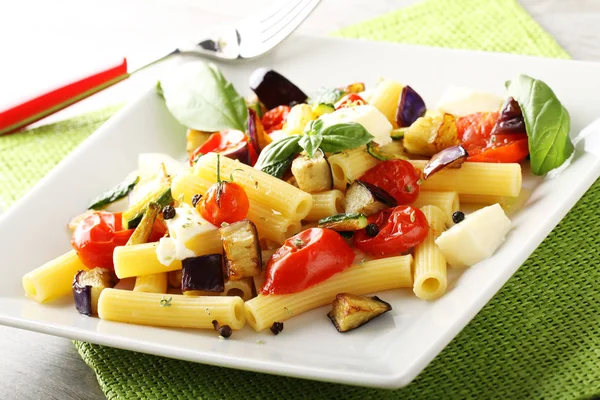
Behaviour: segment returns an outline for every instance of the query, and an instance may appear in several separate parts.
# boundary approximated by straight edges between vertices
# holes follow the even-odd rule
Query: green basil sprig
[[[279,165],[304,150],[311,159],[319,148],[325,152],[335,153],[354,148],[369,143],[374,137],[362,125],[355,123],[343,123],[324,127],[323,120],[317,120],[309,122],[306,127],[303,135],[291,135],[270,144],[262,150],[255,167],[268,173],[272,170],[274,165]],[[276,170],[280,171],[281,167]]]
[[[547,84],[541,81],[521,74],[517,79],[506,83],[509,95],[515,99],[521,108],[529,141],[531,171],[536,175],[543,175],[563,164],[572,154],[574,147],[569,137],[570,127],[570,115]]]
[[[158,92],[164,97],[168,109],[179,122],[186,127],[201,131],[214,132],[229,129],[234,129],[245,132],[247,128],[248,113],[245,101],[236,91],[232,84],[228,81],[214,64],[208,64],[202,61],[195,61],[184,65],[157,85]]]

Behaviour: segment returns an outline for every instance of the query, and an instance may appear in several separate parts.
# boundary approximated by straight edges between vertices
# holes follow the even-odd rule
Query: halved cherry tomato
[[[522,160],[529,154],[528,141],[526,133],[518,134],[501,134],[493,135],[491,134],[499,115],[496,111],[491,113],[474,113],[457,119],[458,134],[463,146],[469,154],[467,161],[480,162],[494,162],[507,163],[518,162]]]
[[[260,292],[265,295],[274,294],[286,294],[299,292],[315,285],[342,271],[351,265],[355,257],[354,252],[337,232],[329,229],[317,228],[310,228],[286,240],[281,248],[276,251],[268,262],[266,269],[266,280]]]
[[[377,224],[379,231],[377,235],[373,237],[368,236],[365,229],[355,232],[354,240],[354,244],[359,250],[377,257],[396,255],[406,252],[423,241],[427,235],[429,227],[425,215],[419,209],[408,206],[399,206],[391,209],[386,209],[375,215],[369,217],[369,223],[373,223]]]
[[[413,202],[417,199],[419,192],[419,174],[412,165],[408,161],[397,159],[399,160],[389,160],[381,162],[367,171],[363,176],[358,179],[379,187],[389,193],[400,204],[409,204]]]
[[[238,184],[231,182],[221,181],[211,186],[202,200],[196,206],[202,217],[214,225],[219,226],[224,222],[231,223],[239,221],[246,218],[249,208],[249,200],[243,188]]]
[[[190,157],[189,162],[192,167],[200,156],[211,152],[220,153],[234,159],[238,159],[242,162],[252,166],[256,163],[258,156],[254,147],[249,144],[249,140],[245,133],[237,130],[227,130],[213,133],[205,143],[194,151]]]
[[[350,93],[341,98],[335,105],[335,109],[337,110],[341,108],[347,108],[356,106],[365,105],[366,101],[359,95],[354,93]]]
[[[81,221],[73,232],[71,243],[83,264],[90,268],[100,267],[105,268],[113,268],[113,251],[115,247],[125,245],[135,229],[123,230],[121,213],[112,213],[99,211],[92,214]],[[157,241],[166,233],[166,227],[162,221],[156,219],[149,241]]]
[[[261,120],[264,129],[267,134],[273,131],[282,129],[284,123],[291,109],[289,106],[284,105],[280,105],[266,112],[263,116]]]

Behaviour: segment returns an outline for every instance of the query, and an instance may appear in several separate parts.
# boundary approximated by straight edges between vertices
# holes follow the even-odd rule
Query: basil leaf
[[[262,150],[255,166],[255,168],[262,170],[267,167],[272,166],[286,160],[292,156],[297,154],[302,150],[298,143],[301,137],[300,135],[291,135],[271,143]]]
[[[136,175],[129,177],[126,180],[115,187],[110,189],[103,193],[99,196],[91,201],[87,209],[94,210],[99,210],[112,203],[123,198],[128,195],[139,181],[140,177]]]
[[[323,138],[321,134],[317,133],[318,134],[306,134],[302,136],[298,143],[306,152],[310,158],[314,157],[314,154],[321,144]]]
[[[321,131],[322,141],[319,147],[325,152],[329,152],[334,153],[364,145],[370,142],[374,137],[361,125],[357,123],[343,123],[339,124],[333,125],[327,127]]]
[[[307,103],[313,105],[322,103],[329,104],[334,104],[346,93],[342,90],[337,88],[330,88],[322,87],[312,94],[310,96],[307,101]]]
[[[183,125],[189,128],[201,131],[214,132],[229,129],[234,129],[245,132],[247,128],[248,111],[245,101],[236,91],[231,83],[222,74],[214,64],[208,64],[201,61],[194,62],[185,64],[167,78],[159,83],[168,108],[174,117]]]
[[[563,164],[572,154],[574,147],[569,137],[570,127],[570,117],[568,112],[560,102],[548,85],[541,81],[522,74],[516,80],[507,82],[507,88],[509,93],[518,103],[521,108],[529,141],[531,171],[536,175],[543,175]]]
[[[290,167],[293,161],[297,154],[294,154],[285,160],[271,165],[263,168],[262,167],[261,171],[280,179],[282,178],[285,173]]]

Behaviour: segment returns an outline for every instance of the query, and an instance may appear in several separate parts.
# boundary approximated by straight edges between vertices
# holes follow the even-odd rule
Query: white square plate
[[[356,81],[373,83],[380,77],[390,77],[409,84],[421,94],[430,106],[434,105],[446,86],[452,84],[503,94],[504,81],[523,73],[542,79],[550,85],[572,115],[572,136],[578,139],[576,154],[570,166],[555,178],[524,179],[535,188],[524,209],[513,217],[513,228],[504,244],[495,255],[452,280],[447,294],[435,302],[420,301],[408,290],[384,293],[383,298],[393,304],[393,311],[360,329],[342,335],[336,331],[326,317],[326,306],[287,321],[283,334],[255,333],[248,328],[234,334],[230,340],[218,341],[214,332],[145,327],[104,321],[79,315],[69,300],[42,306],[24,297],[21,281],[22,275],[70,249],[66,224],[71,217],[84,209],[92,197],[116,183],[136,167],[137,154],[141,152],[163,152],[183,157],[185,144],[185,129],[171,117],[162,100],[152,89],[124,108],[67,158],[0,220],[2,278],[0,282],[0,323],[17,327],[115,347],[192,361],[262,372],[366,386],[394,388],[409,384],[495,294],[557,224],[600,174],[600,133],[592,127],[585,130],[588,136],[582,139],[579,132],[597,117],[600,88],[600,64],[519,56],[327,38],[294,37],[260,60],[221,65],[225,74],[244,95],[248,94],[247,82],[251,71],[258,66],[269,66],[279,71],[308,92],[322,86],[339,86]]]

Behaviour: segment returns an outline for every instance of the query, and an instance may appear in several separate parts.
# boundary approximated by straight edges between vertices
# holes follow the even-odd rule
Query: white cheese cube
[[[454,86],[449,86],[438,103],[437,108],[439,111],[452,114],[458,116],[463,116],[478,112],[494,112],[499,110],[504,100],[503,98],[491,93],[474,91],[466,88]]]

